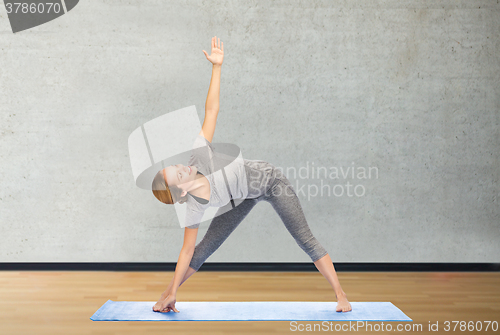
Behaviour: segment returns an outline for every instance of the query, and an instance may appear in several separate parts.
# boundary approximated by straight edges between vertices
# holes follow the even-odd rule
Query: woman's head
[[[166,204],[183,203],[187,200],[187,194],[193,187],[197,171],[196,167],[190,166],[183,166],[181,163],[176,165],[172,165],[158,172],[152,182],[152,190],[155,197],[161,202]]]

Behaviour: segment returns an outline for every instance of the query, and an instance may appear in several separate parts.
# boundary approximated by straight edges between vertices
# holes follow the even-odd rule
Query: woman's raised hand
[[[220,37],[217,44],[217,40],[216,36],[212,38],[211,50],[211,54],[209,57],[206,51],[204,49],[203,51],[207,59],[214,65],[222,65],[224,54],[223,42],[220,42]]]

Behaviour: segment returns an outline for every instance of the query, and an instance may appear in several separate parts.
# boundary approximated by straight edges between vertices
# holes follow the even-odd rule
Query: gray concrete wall
[[[135,187],[129,161],[127,140],[130,133],[145,122],[170,111],[195,104],[202,122],[212,68],[201,50],[210,51],[210,38],[216,34],[224,42],[225,56],[222,72],[219,120],[213,141],[239,144],[245,158],[266,160],[281,168],[302,168],[302,177],[288,170],[313,233],[329,252],[333,262],[498,262],[500,257],[499,160],[500,5],[497,0],[437,1],[263,1],[95,1],[82,1],[66,15],[35,28],[12,34],[4,7],[0,5],[0,213],[0,262],[176,262],[184,238],[173,208],[160,204],[151,193]],[[308,256],[298,247],[270,205],[262,201],[208,261],[233,262],[310,262]],[[312,178],[312,167],[326,167],[329,175]],[[208,227],[207,223],[199,229],[199,241]],[[322,184],[324,193],[313,195]],[[367,176],[357,175],[366,168]]]

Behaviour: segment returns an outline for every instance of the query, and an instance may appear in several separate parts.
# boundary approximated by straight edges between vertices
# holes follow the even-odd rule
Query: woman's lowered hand
[[[153,307],[153,311],[166,313],[171,311],[172,310],[177,313],[180,311],[175,308],[176,299],[175,295],[170,295],[162,301],[158,301]]]

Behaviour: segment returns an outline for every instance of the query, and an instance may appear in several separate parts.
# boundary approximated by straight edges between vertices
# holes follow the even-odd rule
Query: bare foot
[[[344,294],[337,297],[337,301],[338,303],[336,309],[337,312],[347,312],[352,311],[352,308],[345,294],[344,292]]]

